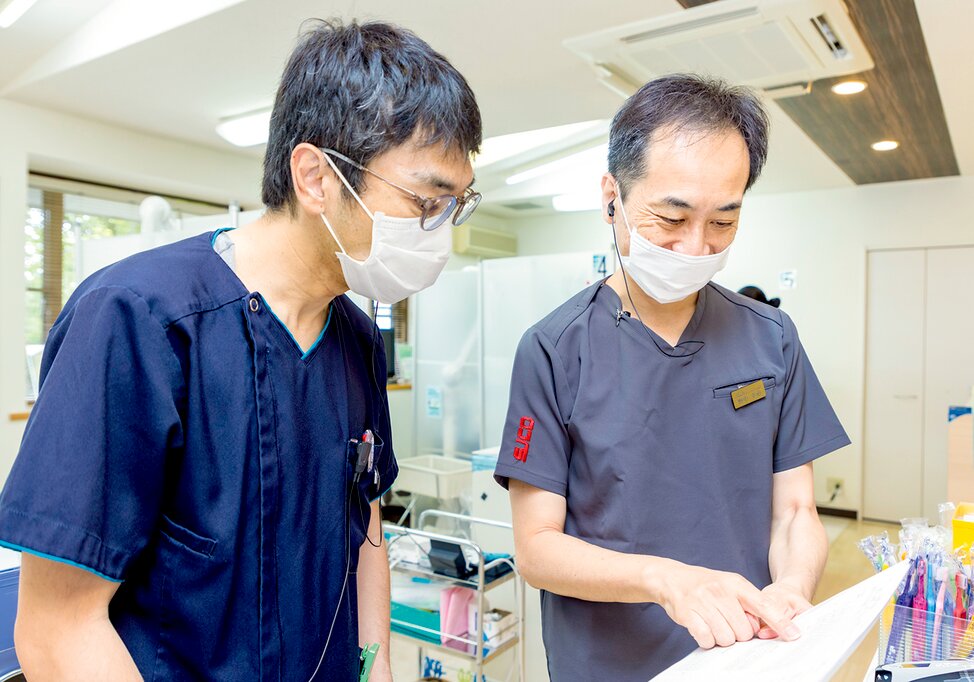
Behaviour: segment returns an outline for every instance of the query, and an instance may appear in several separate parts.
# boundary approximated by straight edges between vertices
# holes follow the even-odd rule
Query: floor
[[[887,530],[894,539],[899,526],[832,517],[821,517],[830,542],[830,552],[827,565],[813,602],[818,603],[874,574],[873,569],[856,545],[861,538]],[[833,677],[832,682],[863,682],[869,665],[878,645],[878,624],[857,649],[837,675]],[[417,674],[417,648],[395,639],[392,644],[393,668],[396,682],[413,682],[419,678]]]

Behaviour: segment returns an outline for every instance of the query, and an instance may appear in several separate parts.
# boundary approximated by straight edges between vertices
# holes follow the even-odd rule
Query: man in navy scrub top
[[[827,540],[813,500],[812,461],[849,443],[802,348],[793,322],[782,312],[710,282],[725,263],[737,230],[742,199],[761,171],[767,152],[768,119],[752,93],[695,77],[674,75],[648,83],[623,105],[611,124],[607,173],[602,180],[604,220],[613,228],[622,267],[613,275],[583,291],[534,326],[522,338],[514,364],[510,404],[495,478],[510,489],[518,562],[528,582],[542,590],[543,635],[553,682],[650,679],[697,647],[728,646],[755,637],[791,640],[801,635],[790,619],[808,607],[827,556]]]
[[[369,317],[344,295],[347,290],[389,304],[432,284],[449,257],[452,227],[470,215],[478,201],[469,157],[481,141],[481,119],[474,95],[461,75],[417,36],[391,25],[317,23],[305,32],[287,64],[275,102],[264,166],[264,217],[235,231],[221,230],[129,258],[94,275],[79,286],[50,332],[42,368],[42,388],[0,503],[0,541],[24,553],[15,648],[31,680],[357,680],[360,644],[382,644],[371,679],[389,682],[389,574],[377,500],[396,478],[381,339]]]

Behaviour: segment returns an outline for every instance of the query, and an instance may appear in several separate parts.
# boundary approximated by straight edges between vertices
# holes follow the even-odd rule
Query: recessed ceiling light
[[[267,142],[271,115],[271,109],[266,109],[222,120],[216,127],[216,132],[227,141],[236,146],[243,147],[253,146]]]
[[[8,28],[15,22],[35,4],[37,0],[9,0],[6,2],[0,1],[0,28]]]
[[[862,81],[845,81],[833,85],[831,89],[833,93],[840,95],[850,95],[859,93],[865,90],[868,85]]]
[[[889,151],[898,148],[899,144],[896,140],[883,140],[873,143],[871,146],[873,150],[880,151]]]

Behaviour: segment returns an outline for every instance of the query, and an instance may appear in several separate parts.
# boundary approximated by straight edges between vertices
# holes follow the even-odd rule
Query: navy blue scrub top
[[[760,589],[772,582],[768,564],[773,474],[803,465],[849,443],[799,341],[794,324],[784,312],[711,284],[700,291],[694,314],[675,348],[634,318],[618,314],[622,303],[614,290],[600,282],[578,294],[524,334],[515,357],[509,409],[495,475],[504,487],[511,477],[566,498],[565,534],[617,552],[667,557],[688,564],[741,574]],[[542,592],[543,635],[552,682],[649,679],[697,648],[693,638],[656,604],[597,603]],[[734,410],[731,392],[757,380],[765,384],[766,398]]]
[[[259,293],[249,292],[212,247],[213,234],[201,236],[131,257],[94,275],[77,288],[51,331],[42,363],[42,386],[19,452],[0,498],[0,540],[4,545],[75,565],[121,584],[110,606],[111,619],[145,679],[308,680],[316,666],[337,607],[337,623],[318,679],[357,680],[358,646],[355,569],[370,517],[369,503],[390,486],[397,474],[385,387],[385,352],[369,318],[344,296],[334,299],[325,331],[314,347],[304,353]],[[359,439],[370,428],[384,445],[377,451],[376,474],[365,475],[353,491],[349,439]],[[347,557],[352,575],[339,607]]]

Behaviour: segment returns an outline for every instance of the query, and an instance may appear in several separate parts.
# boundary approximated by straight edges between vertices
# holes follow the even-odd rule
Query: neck
[[[250,291],[259,291],[288,326],[304,327],[319,324],[332,299],[346,292],[347,286],[335,253],[336,248],[333,240],[319,219],[316,225],[309,217],[304,220],[291,218],[286,211],[279,213],[267,213],[258,220],[231,233],[236,249],[237,275]]]
[[[624,269],[620,268],[608,278],[607,283],[618,295],[622,303],[623,310],[636,317],[674,347],[694,314],[699,293],[695,293],[682,300],[671,303],[660,303],[647,294],[630,278],[625,275]],[[626,285],[628,281],[628,293]]]

